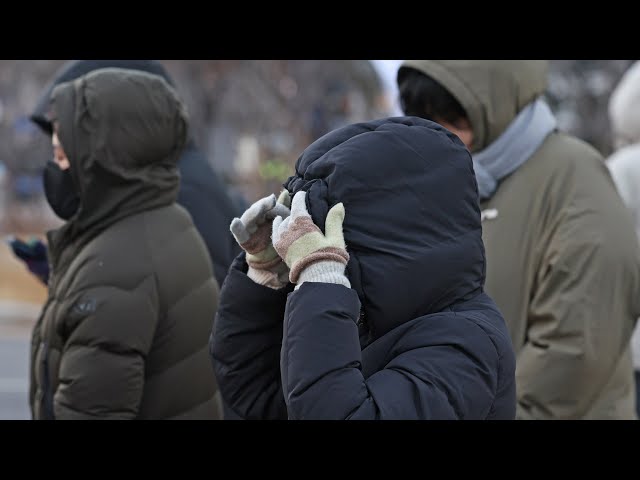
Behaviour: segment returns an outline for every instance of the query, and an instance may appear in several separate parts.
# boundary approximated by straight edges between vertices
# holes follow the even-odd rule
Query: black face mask
[[[64,220],[69,220],[77,211],[81,200],[75,190],[70,169],[61,170],[55,162],[48,162],[43,175],[45,195],[49,204],[58,217]]]

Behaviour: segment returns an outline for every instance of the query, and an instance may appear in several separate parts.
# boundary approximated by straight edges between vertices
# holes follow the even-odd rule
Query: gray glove
[[[291,214],[289,208],[291,201],[288,190],[283,190],[277,201],[274,194],[256,201],[244,212],[240,218],[235,218],[230,225],[230,229],[236,240],[246,253],[246,260],[249,267],[247,274],[254,282],[275,289],[283,288],[288,282],[289,270],[286,264],[280,257],[273,246],[271,236],[273,219],[278,216],[285,218]]]

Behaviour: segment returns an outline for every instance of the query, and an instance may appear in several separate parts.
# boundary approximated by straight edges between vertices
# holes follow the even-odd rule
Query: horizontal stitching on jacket
[[[197,408],[202,406],[212,401],[217,393],[217,391],[214,391],[213,395],[209,397],[203,401],[195,405],[190,407],[189,406],[187,410],[184,410],[178,413],[170,415],[167,415],[165,418],[169,420],[174,419],[177,417],[184,415],[197,409]]]
[[[488,414],[491,415],[495,410],[495,402],[497,398],[497,393],[499,385],[499,380],[501,377],[501,361],[503,357],[500,354],[493,338],[488,332],[477,323],[454,311],[453,314],[463,318],[481,330],[488,338],[496,353],[498,359],[496,383],[495,390],[493,393],[493,399]],[[468,315],[477,321],[484,324],[488,323],[486,319],[480,317],[472,312],[467,311],[464,315]],[[500,332],[494,329],[494,333],[499,334],[503,339],[507,338]]]
[[[96,289],[107,288],[111,288],[125,292],[132,292],[136,290],[149,278],[153,276],[153,273],[144,276],[142,280],[132,288],[127,288],[122,286],[118,286],[110,283],[102,283],[89,286],[67,293],[64,297],[58,299],[52,298],[58,302],[56,303],[64,303],[64,301],[69,299],[71,296],[76,295],[82,294],[89,290]]]
[[[208,355],[208,344],[206,343],[197,350],[189,353],[185,356],[172,363],[165,368],[160,370],[157,370],[150,374],[145,376],[145,381],[153,379],[159,375],[167,373],[170,370],[179,366],[196,355],[201,353],[202,349],[206,350],[207,357]]]
[[[81,411],[74,408],[65,403],[58,401],[58,405],[65,409],[70,411],[80,416],[86,416],[91,417],[97,419],[116,419],[112,416],[115,411],[110,411],[107,413],[99,414],[95,414],[89,413],[85,411]],[[118,418],[125,419],[129,419],[130,415],[137,416],[132,412],[127,413],[123,412],[120,412],[116,414]]]
[[[443,393],[447,399],[449,405],[458,419],[463,419],[463,416],[455,404],[452,400],[453,396],[448,389],[444,389],[440,387],[437,383],[429,379],[424,379],[416,375],[411,371],[403,367],[399,366],[392,367],[385,367],[385,369],[395,372],[420,383],[424,384],[429,385],[434,389]],[[429,348],[427,347],[419,347],[422,348]]]
[[[168,308],[166,312],[164,312],[167,317],[170,316],[171,312],[176,308],[186,299],[191,295],[196,293],[205,288],[209,282],[214,278],[209,277],[196,286],[187,290],[186,293],[173,302],[173,304]]]

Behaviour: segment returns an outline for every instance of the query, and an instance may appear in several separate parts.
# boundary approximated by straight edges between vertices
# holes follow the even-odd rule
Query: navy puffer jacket
[[[295,292],[291,285],[279,292],[253,283],[245,274],[247,267],[242,255],[235,260],[223,289],[210,347],[224,400],[241,417],[255,419],[511,419],[515,417],[515,356],[503,318],[492,300],[483,291],[485,263],[477,188],[470,155],[458,138],[434,122],[412,117],[398,117],[351,125],[329,133],[309,146],[296,163],[296,173],[284,184],[292,195],[302,190],[307,191],[307,206],[315,223],[323,230],[327,211],[341,201],[345,207],[344,235],[350,258],[346,271],[353,288],[333,284],[305,283]]]

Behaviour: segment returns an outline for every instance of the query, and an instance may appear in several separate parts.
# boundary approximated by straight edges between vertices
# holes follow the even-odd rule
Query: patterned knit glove
[[[290,203],[290,197],[287,190],[283,190],[277,201],[274,194],[259,200],[249,207],[240,218],[234,218],[230,226],[230,230],[238,243],[246,252],[246,260],[249,267],[247,274],[254,282],[275,289],[283,288],[288,282],[288,276],[289,270],[287,266],[278,255],[272,244],[271,235],[273,219],[277,216],[288,217],[290,213],[289,207]]]
[[[291,214],[288,218],[276,217],[273,223],[273,244],[277,252],[290,269],[289,279],[293,283],[297,284],[295,288],[299,288],[305,281],[310,282],[331,283],[340,284],[350,288],[350,283],[344,272],[349,258],[345,245],[342,226],[345,214],[344,205],[340,203],[332,207],[327,214],[325,225],[326,235],[315,225],[306,208],[306,192],[301,191],[294,196],[291,210]]]

